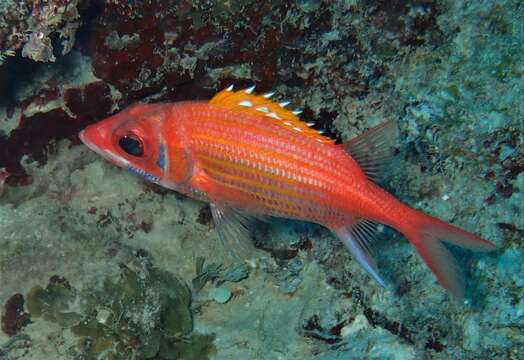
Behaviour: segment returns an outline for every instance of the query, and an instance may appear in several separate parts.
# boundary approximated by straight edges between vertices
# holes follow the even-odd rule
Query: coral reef
[[[522,105],[524,62],[522,56],[524,7],[516,0],[467,2],[439,1],[202,1],[8,1],[0,2],[0,284],[1,324],[0,359],[26,359],[42,353],[49,358],[192,358],[317,359],[522,358],[524,317],[523,282],[524,262],[524,109]],[[257,251],[252,261],[239,265],[218,243],[208,206],[155,186],[105,163],[78,143],[77,131],[135,101],[171,101],[206,98],[232,83],[240,87],[255,84],[260,92],[272,89],[304,110],[303,116],[341,142],[387,119],[396,120],[401,131],[397,153],[384,180],[386,188],[407,203],[480,235],[501,247],[495,254],[475,254],[453,248],[469,280],[465,302],[450,298],[439,286],[409,244],[388,228],[382,230],[384,240],[375,246],[381,268],[395,289],[382,289],[375,285],[333,236],[319,226],[280,220],[261,224],[253,235]]]
[[[56,60],[55,51],[63,55],[68,54],[74,46],[76,32],[80,24],[80,17],[78,9],[81,4],[79,1],[61,0],[46,1],[46,0],[16,1],[1,1],[0,6],[0,66],[6,56],[15,56],[17,51],[21,48],[21,56],[40,62],[52,62]]]
[[[0,126],[1,162],[11,176],[5,180],[11,184],[26,184],[32,182],[20,163],[23,155],[31,155],[33,159],[43,163],[46,159],[46,149],[51,141],[66,138],[77,138],[78,129],[84,127],[95,118],[104,117],[112,111],[118,97],[112,94],[111,88],[105,83],[95,78],[89,73],[79,73],[85,68],[81,55],[75,53],[63,66],[80,67],[73,73],[67,74],[67,78],[56,74],[50,74],[42,78],[40,84],[23,89],[16,95],[15,104],[7,104],[2,124]]]
[[[185,284],[172,275],[164,271],[144,268],[134,271],[123,265],[117,282],[105,278],[100,289],[93,287],[83,293],[78,292],[63,278],[54,275],[45,289],[39,286],[32,288],[27,295],[28,300],[27,308],[33,318],[41,318],[69,329],[80,340],[66,351],[71,357],[82,356],[88,359],[95,359],[102,354],[109,359],[124,359],[134,357],[164,359],[182,358],[189,359],[206,359],[212,348],[213,336],[193,333],[193,320],[191,310],[191,292]]]

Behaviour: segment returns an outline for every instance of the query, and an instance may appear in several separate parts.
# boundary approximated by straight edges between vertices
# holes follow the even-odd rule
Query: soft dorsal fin
[[[380,178],[385,167],[389,162],[394,154],[394,150],[397,134],[397,126],[393,121],[389,121],[368,130],[362,134],[346,142],[341,145],[348,154],[358,163],[369,179],[376,181]]]
[[[273,94],[258,95],[253,93],[254,87],[237,91],[233,91],[232,87],[229,87],[216,94],[208,103],[232,110],[257,116],[264,116],[285,128],[292,129],[304,136],[311,137],[322,143],[333,143],[333,140],[320,134],[317,130],[310,128],[308,124],[300,120],[298,116],[301,112],[297,110],[293,111],[286,109],[288,102],[279,103],[270,99]]]

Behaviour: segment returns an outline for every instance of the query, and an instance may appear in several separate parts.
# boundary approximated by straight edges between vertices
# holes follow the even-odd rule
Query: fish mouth
[[[78,135],[79,138],[83,143],[85,145],[91,150],[97,153],[102,156],[105,156],[104,151],[103,151],[97,146],[95,144],[88,140],[85,134],[85,129],[83,130],[81,130]]]
[[[85,129],[79,132],[78,136],[81,141],[91,150],[95,152],[101,156],[108,161],[118,166],[126,168],[130,165],[129,161],[122,157],[109,150],[104,150],[99,147],[92,142],[88,140],[85,134]]]
[[[79,138],[86,146],[88,142],[87,141],[85,137],[85,130],[81,130],[78,135]]]

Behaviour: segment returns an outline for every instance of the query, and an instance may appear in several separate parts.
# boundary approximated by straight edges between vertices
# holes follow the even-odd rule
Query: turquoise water
[[[524,211],[523,7],[518,1],[438,2],[301,1],[297,2],[205,1],[93,2],[77,1],[24,2],[5,0],[0,1],[0,302],[1,309],[0,359],[465,359],[478,358],[519,359],[524,357],[523,249]],[[383,187],[407,204],[481,236],[499,246],[495,252],[479,253],[451,247],[466,278],[466,297],[461,301],[447,293],[403,236],[385,227],[373,249],[381,272],[391,285],[383,289],[368,275],[329,231],[317,225],[279,219],[258,223],[250,234],[256,248],[248,261],[239,261],[220,243],[208,205],[150,183],[103,160],[79,141],[77,132],[133,103],[208,99],[231,84],[243,89],[255,84],[257,93],[276,91],[275,98],[303,111],[302,118],[338,141],[345,141],[384,121],[395,121],[399,130],[397,150],[382,182]]]

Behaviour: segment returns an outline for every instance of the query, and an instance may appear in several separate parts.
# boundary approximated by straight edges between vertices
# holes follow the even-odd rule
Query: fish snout
[[[107,131],[102,128],[96,124],[88,126],[80,131],[78,135],[79,139],[90,149],[98,152],[109,147],[110,145],[110,137]]]
[[[85,139],[84,130],[81,130],[78,135],[79,139],[84,143],[85,143]]]

